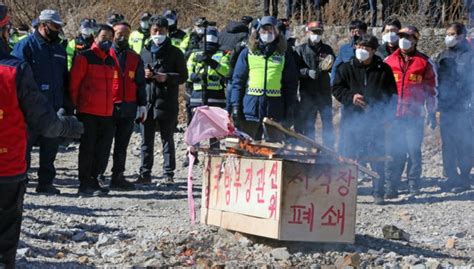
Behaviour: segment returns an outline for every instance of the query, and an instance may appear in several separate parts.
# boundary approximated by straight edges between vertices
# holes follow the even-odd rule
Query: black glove
[[[213,69],[216,69],[219,65],[219,63],[215,60],[209,57],[210,58],[208,58],[204,61],[207,65]]]
[[[74,116],[62,116],[64,117],[59,117],[59,118],[63,124],[63,128],[62,132],[60,136],[62,137],[73,138],[77,139],[81,137],[81,134],[85,133],[84,132],[84,127],[82,123]]]
[[[212,59],[212,57],[205,53],[202,54],[198,55],[197,55],[195,59],[197,63],[198,62],[203,63],[207,65],[213,69],[215,69],[217,68],[219,64],[216,60]]]
[[[436,114],[433,112],[434,113],[429,113],[427,117],[427,125],[431,127],[430,128],[434,130],[437,126]]]
[[[198,83],[201,82],[202,78],[201,80],[201,75],[200,75],[196,73],[192,73],[190,76],[190,80],[194,83]]]
[[[235,106],[233,107],[232,108],[232,119],[236,128],[241,128],[241,123],[243,119],[243,114],[239,106]]]

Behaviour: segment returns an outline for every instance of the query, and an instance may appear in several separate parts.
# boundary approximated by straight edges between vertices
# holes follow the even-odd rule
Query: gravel
[[[276,267],[333,268],[352,262],[358,263],[360,268],[400,268],[431,269],[462,267],[467,269],[474,267],[474,191],[459,193],[442,192],[440,188],[443,182],[439,137],[439,129],[426,135],[424,150],[424,161],[422,193],[413,200],[403,193],[399,199],[391,200],[384,207],[372,204],[371,182],[364,182],[359,185],[355,244],[339,244],[296,242],[283,242],[226,230],[201,224],[191,225],[187,211],[186,170],[181,167],[186,151],[182,133],[176,134],[177,158],[176,184],[172,187],[140,186],[137,191],[127,192],[111,191],[107,197],[79,198],[76,194],[78,185],[77,176],[77,148],[59,153],[56,163],[58,174],[55,183],[61,190],[62,194],[58,196],[37,195],[34,191],[36,183],[36,173],[31,174],[31,180],[25,200],[25,208],[20,245],[18,249],[17,264],[19,268],[67,268],[153,266],[190,266],[219,268],[248,267],[270,268]],[[139,135],[134,133],[129,149],[126,179],[135,181],[139,165]],[[410,235],[408,242],[383,238],[382,227],[392,225]],[[195,176],[196,180],[194,192],[196,204],[200,206],[201,184],[199,176]],[[161,159],[156,156],[153,175],[161,175]],[[34,152],[32,165],[34,171],[38,164],[38,154]],[[199,175],[202,170],[202,163],[195,168],[195,175]],[[446,248],[448,240],[454,238],[453,248]],[[158,151],[162,147],[157,136]]]

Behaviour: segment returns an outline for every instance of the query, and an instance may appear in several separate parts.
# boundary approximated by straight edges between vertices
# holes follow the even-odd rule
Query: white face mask
[[[94,29],[90,28],[81,28],[80,30],[81,34],[85,37],[89,37],[93,35],[94,33]]]
[[[201,35],[204,34],[205,30],[205,28],[203,27],[197,27],[196,29],[196,33]]]
[[[355,54],[357,59],[362,62],[365,61],[370,58],[370,54],[367,50],[363,49],[356,49]]]
[[[167,22],[168,20],[168,25],[170,26],[175,25],[176,21],[177,20],[169,19],[168,17]]]
[[[140,27],[143,29],[149,29],[149,22],[143,21],[140,22]]]
[[[154,35],[152,36],[151,37],[151,38],[155,45],[159,45],[163,43],[165,40],[167,36],[165,35]]]
[[[398,34],[394,32],[387,32],[389,33],[385,33],[382,37],[382,39],[384,43],[388,43],[395,44],[399,39]]]
[[[214,35],[206,35],[206,41],[212,43],[218,43],[218,37]]]
[[[319,43],[321,41],[322,37],[321,35],[315,34],[310,34],[310,41],[313,43]]]
[[[409,40],[405,38],[403,38],[399,40],[399,47],[404,50],[407,50],[411,48],[412,46],[412,42]]]
[[[275,36],[274,34],[270,32],[271,33],[264,33],[260,34],[260,38],[262,42],[267,43],[267,44],[273,42],[275,40]]]
[[[445,43],[448,48],[450,48],[455,47],[458,43],[457,37],[455,36],[446,36],[445,39]]]

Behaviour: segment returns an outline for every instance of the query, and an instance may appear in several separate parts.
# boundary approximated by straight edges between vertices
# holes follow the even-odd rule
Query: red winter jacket
[[[94,42],[91,48],[76,56],[70,74],[70,93],[73,104],[79,113],[89,114],[99,116],[112,116],[114,103],[113,102],[113,88],[118,79],[118,71],[115,61],[112,56],[103,52]]]
[[[385,61],[391,68],[394,74],[398,92],[398,102],[396,116],[399,117],[421,117],[424,115],[423,108],[426,102],[427,113],[432,113],[436,110],[437,78],[435,67],[429,57],[417,51],[405,61],[400,49],[399,49],[385,59]]]
[[[137,85],[135,81],[136,73],[140,60],[140,56],[132,50],[128,50],[124,53],[126,53],[125,69],[119,72],[119,79],[115,81],[113,89],[113,103],[131,102],[135,103],[137,100]],[[111,55],[115,61],[117,67],[120,68],[119,60],[116,53],[114,49],[110,50]]]
[[[22,112],[17,94],[17,67],[13,65],[7,65],[2,62],[0,62],[0,135],[0,179],[7,177],[18,176],[24,174],[26,170],[26,161],[25,156],[27,139],[26,132],[26,126],[24,116]]]

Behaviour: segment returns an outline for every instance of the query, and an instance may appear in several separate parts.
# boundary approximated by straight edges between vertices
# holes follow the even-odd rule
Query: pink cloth
[[[201,106],[196,109],[194,113],[193,118],[185,133],[185,141],[189,146],[193,146],[202,141],[212,138],[221,138],[229,135],[234,132],[234,128],[230,121],[227,111],[221,108],[215,107]]]
[[[185,133],[185,143],[190,146],[194,146],[200,142],[213,138],[222,138],[232,134],[235,132],[235,128],[230,121],[229,116],[226,110],[216,107],[201,106],[196,109],[194,113],[193,118]],[[192,171],[195,158],[189,151],[188,156],[189,160],[188,173],[188,205],[189,213],[192,224],[195,224],[196,213],[195,212],[195,204],[192,191],[193,191],[193,180]]]

